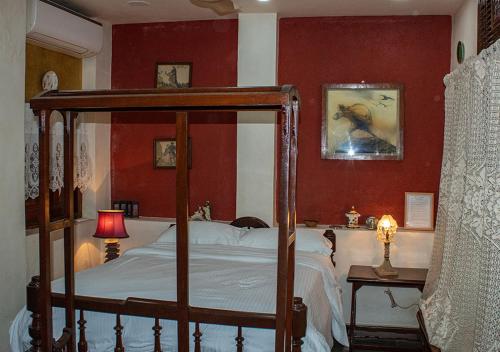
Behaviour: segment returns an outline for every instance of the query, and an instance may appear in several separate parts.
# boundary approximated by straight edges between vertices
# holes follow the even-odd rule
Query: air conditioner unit
[[[101,50],[103,38],[103,29],[101,24],[72,11],[52,3],[47,0],[28,0],[27,5],[27,40],[28,42],[42,47],[80,58],[94,56]]]

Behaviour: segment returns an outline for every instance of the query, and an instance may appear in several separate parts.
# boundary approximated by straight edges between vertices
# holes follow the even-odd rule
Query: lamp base
[[[119,257],[119,253],[120,251],[119,249],[120,245],[118,240],[116,239],[109,239],[105,240],[105,252],[106,254],[105,259],[105,263],[110,261]]]
[[[389,259],[384,259],[384,262],[378,267],[374,268],[375,273],[380,277],[396,277],[398,276],[398,272],[392,266]]]

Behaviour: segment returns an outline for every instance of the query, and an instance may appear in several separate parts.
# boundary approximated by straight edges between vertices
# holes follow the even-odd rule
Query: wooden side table
[[[356,327],[356,300],[357,292],[361,287],[366,286],[398,287],[403,288],[416,288],[423,292],[428,269],[408,268],[396,268],[399,275],[396,277],[386,278],[382,278],[377,275],[371,266],[351,265],[346,282],[352,283],[351,316],[349,330],[349,334],[350,352],[353,348],[360,349],[373,349],[373,345],[356,344],[354,340]],[[376,350],[381,350],[396,351],[396,349],[390,347],[386,348],[378,345]]]

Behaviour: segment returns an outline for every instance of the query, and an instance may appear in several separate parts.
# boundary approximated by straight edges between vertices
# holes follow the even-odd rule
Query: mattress
[[[190,281],[190,306],[267,313],[275,313],[277,256],[276,250],[216,245],[190,245],[189,265]],[[76,274],[76,291],[78,295],[119,299],[134,297],[176,301],[176,273],[175,244],[153,244],[148,246],[129,250],[119,258],[105,264]],[[341,344],[348,345],[345,323],[343,319],[340,286],[329,258],[324,255],[301,251],[296,251],[295,296],[301,296],[308,307],[307,331],[302,351],[329,352],[333,343],[332,334]],[[90,351],[113,351],[115,346],[115,315],[85,311],[86,335]],[[122,316],[123,340],[127,352],[152,351],[154,345],[153,318]],[[200,324],[202,334],[202,350],[209,352],[235,351],[237,327]],[[243,328],[244,346],[246,352],[274,351],[274,330]],[[26,351],[29,347],[28,327],[31,321],[30,314],[25,307],[17,315],[10,328],[11,347],[13,351]],[[163,351],[176,351],[177,326],[175,321],[161,320],[162,330],[161,340]],[[53,308],[54,337],[58,337],[64,326],[64,309]],[[64,293],[63,278],[52,282],[53,292]],[[194,324],[190,324],[191,336],[194,331]]]

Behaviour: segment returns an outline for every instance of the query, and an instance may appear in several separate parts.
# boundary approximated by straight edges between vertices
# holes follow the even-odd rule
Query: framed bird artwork
[[[323,109],[321,155],[321,159],[375,160],[403,160],[404,97],[404,86],[399,84],[362,84],[323,84]]]

